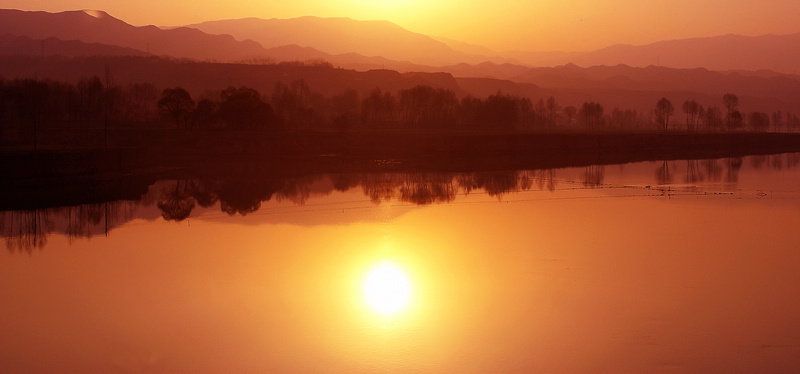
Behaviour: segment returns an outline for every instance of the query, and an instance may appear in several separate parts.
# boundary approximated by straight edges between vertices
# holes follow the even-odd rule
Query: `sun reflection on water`
[[[398,265],[392,261],[384,260],[371,268],[367,273],[363,280],[363,296],[366,303],[372,311],[383,316],[392,316],[397,315],[407,310],[411,303],[412,295],[413,291],[411,282],[405,271]]]

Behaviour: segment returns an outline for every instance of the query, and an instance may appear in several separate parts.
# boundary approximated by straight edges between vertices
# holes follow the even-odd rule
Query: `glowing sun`
[[[388,261],[384,261],[374,267],[369,271],[364,279],[363,284],[364,298],[369,307],[375,312],[382,315],[387,316],[395,315],[405,310],[410,305],[412,290],[411,283],[405,273],[400,267],[393,263]]]

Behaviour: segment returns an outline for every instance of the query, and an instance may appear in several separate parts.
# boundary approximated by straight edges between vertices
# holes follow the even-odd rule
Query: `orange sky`
[[[206,0],[145,0],[129,1],[107,0],[0,0],[0,7],[28,10],[60,11],[82,9],[101,9],[131,24],[180,25],[218,19],[251,17],[268,18],[289,18],[310,15],[328,17],[348,17],[361,20],[386,19],[415,32],[459,40],[500,50],[563,51],[592,50],[615,44],[645,44],[661,40],[701,36],[713,36],[731,33],[746,35],[800,33],[796,20],[800,12],[800,0],[759,2],[748,0],[582,0],[571,1],[553,0],[530,1],[526,0],[442,0],[438,1],[410,0],[341,0],[337,1],[311,0],[278,1],[234,0],[225,2]]]

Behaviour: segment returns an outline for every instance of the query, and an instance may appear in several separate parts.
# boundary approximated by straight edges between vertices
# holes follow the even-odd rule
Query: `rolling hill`
[[[641,46],[617,45],[586,53],[580,56],[573,56],[569,62],[582,66],[611,65],[623,64],[638,67],[653,65],[677,68],[705,68],[711,70],[769,70],[790,74],[800,74],[800,33],[785,35],[774,35],[752,36],[731,35],[663,41]]]
[[[5,9],[0,11],[0,35],[26,36],[32,39],[43,39],[54,37],[63,40],[76,40],[88,43],[98,43],[139,50],[148,53],[201,60],[233,61],[257,57],[266,57],[266,50],[254,41],[238,41],[229,35],[210,35],[196,29],[182,28],[164,30],[154,26],[135,27],[100,11],[71,11],[58,13],[32,12]]]
[[[421,64],[439,66],[463,62],[478,63],[488,60],[486,56],[469,54],[457,51],[446,44],[428,36],[411,32],[393,23],[386,21],[358,21],[347,18],[323,18],[310,16],[290,19],[268,19],[252,18],[212,21],[184,26],[203,31],[210,34],[229,34],[241,40],[249,39],[257,42],[267,48],[289,45],[309,47],[334,55],[353,53],[371,57],[379,56],[390,60],[405,61]]]

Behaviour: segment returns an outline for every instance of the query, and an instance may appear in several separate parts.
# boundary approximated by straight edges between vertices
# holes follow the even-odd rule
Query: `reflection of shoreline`
[[[576,174],[565,180],[562,169],[545,169],[513,171],[353,173],[338,173],[288,177],[265,174],[260,170],[240,170],[211,176],[195,177],[187,175],[180,178],[150,182],[150,186],[132,183],[125,192],[125,197],[115,198],[111,191],[103,191],[98,195],[93,195],[100,186],[84,191],[92,203],[55,202],[51,195],[48,200],[37,200],[34,205],[13,211],[0,212],[0,230],[10,251],[29,252],[45,245],[49,234],[60,231],[70,239],[102,235],[132,219],[137,218],[136,210],[148,207],[148,220],[159,216],[168,221],[182,221],[188,219],[196,209],[213,207],[230,216],[239,215],[244,216],[258,211],[266,201],[287,201],[297,205],[304,205],[316,196],[359,189],[368,202],[378,205],[384,202],[397,202],[420,205],[455,202],[460,195],[483,193],[491,197],[500,197],[505,194],[539,189],[554,191],[563,183],[592,188],[606,185],[606,165],[593,165],[575,169]],[[800,163],[800,153],[765,156],[737,157],[721,159],[670,161],[655,162],[653,178],[643,181],[642,188],[667,191],[669,185],[675,182],[736,185],[742,165],[749,165],[753,170],[766,169],[778,170],[796,168]],[[677,172],[685,161],[685,177]],[[119,192],[120,184],[113,184],[111,189]],[[52,208],[42,206],[43,201],[54,204]],[[110,200],[100,202],[103,197]]]

